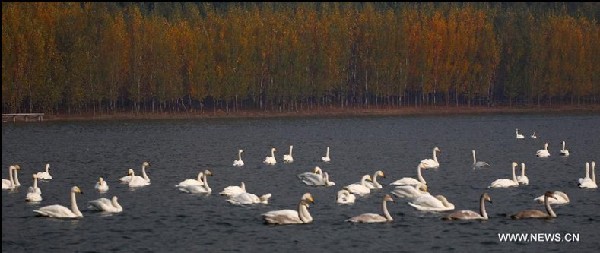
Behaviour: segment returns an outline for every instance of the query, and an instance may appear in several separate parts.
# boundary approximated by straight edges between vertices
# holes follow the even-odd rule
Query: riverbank
[[[339,117],[362,116],[406,116],[429,115],[453,115],[486,114],[577,114],[597,113],[600,114],[600,105],[587,105],[585,106],[515,106],[511,107],[505,106],[488,107],[482,106],[474,106],[470,107],[462,106],[434,106],[387,108],[353,108],[325,107],[290,112],[286,111],[281,112],[254,110],[246,110],[234,112],[227,112],[220,110],[215,111],[193,112],[172,112],[154,113],[148,112],[142,113],[120,112],[112,114],[85,113],[68,115],[64,114],[46,114],[43,121],[69,121],[92,120],[110,120],[163,119],[198,119],[221,118],[263,118],[286,117]]]

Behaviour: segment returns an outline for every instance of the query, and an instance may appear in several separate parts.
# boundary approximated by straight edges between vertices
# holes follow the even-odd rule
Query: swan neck
[[[419,182],[424,183],[422,184],[426,184],[426,182],[422,176],[421,171],[421,166],[418,166],[417,169],[417,175]]]
[[[271,149],[271,157],[274,157],[274,149]]]
[[[438,162],[436,152],[434,149],[433,154],[433,160],[437,163]]]
[[[595,172],[595,166],[593,163],[592,168],[591,174],[592,180],[595,184],[596,183]]]
[[[372,181],[373,185],[376,185],[374,186],[378,185],[377,179],[378,175],[377,171],[372,177]]]
[[[585,178],[590,178],[590,176],[589,163],[586,163],[586,171]]]
[[[551,208],[550,204],[548,200],[548,196],[545,195],[544,198],[544,202],[546,210],[547,211],[549,216],[552,217],[556,217],[556,215],[552,208]]]
[[[45,170],[46,173],[49,173],[49,165],[46,165]]]
[[[209,188],[207,179],[207,175],[205,174],[203,174],[202,179],[204,183],[204,187],[207,189]]]
[[[392,221],[393,219],[390,214],[387,208],[387,204],[385,203],[388,202],[384,200],[382,204],[382,209],[386,219],[389,221]]]
[[[475,165],[476,161],[476,156],[475,151],[472,152],[473,158],[473,162]]]
[[[147,167],[143,165],[142,168],[142,173],[143,177],[145,180],[149,180],[149,178],[147,174],[146,175],[145,167]]]
[[[562,149],[565,150],[565,143],[563,140],[562,145]]]
[[[485,199],[483,195],[482,195],[480,199],[480,214],[484,219],[488,219],[488,215],[485,208]]]
[[[521,176],[523,176],[524,178],[525,174],[525,166],[526,165],[522,164],[521,169]]]
[[[37,177],[34,177],[33,186],[34,189],[37,189],[38,187],[38,181]]]
[[[516,169],[515,167],[517,166],[513,166],[512,169],[512,180],[516,182],[517,182],[516,175]]]
[[[298,214],[301,221],[305,223],[309,223],[312,222],[313,219],[308,211],[308,210],[305,204],[301,201],[298,205]]]
[[[79,217],[82,217],[82,214],[78,208],[78,206],[76,200],[76,193],[73,191],[71,191],[71,211]]]
[[[122,209],[122,207],[114,197],[112,200],[113,207],[114,206],[117,210],[121,211]]]
[[[241,152],[238,152],[238,160],[241,160]]]
[[[329,146],[326,151],[326,157],[329,157]]]
[[[18,170],[16,169],[14,169],[14,185],[19,186],[20,184],[19,180],[18,179]]]
[[[290,148],[289,155],[292,156],[292,154],[293,146],[290,146]]]
[[[14,175],[12,174],[16,173],[14,171],[16,170],[11,167],[13,166],[9,167],[9,179],[11,183],[11,186],[14,187],[15,185]]]
[[[202,181],[203,179],[204,172],[203,174],[203,172],[199,172],[198,176],[197,177],[197,181]]]

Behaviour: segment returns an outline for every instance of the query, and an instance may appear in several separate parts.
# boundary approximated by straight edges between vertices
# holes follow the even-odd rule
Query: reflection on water
[[[2,192],[2,252],[79,251],[188,251],[299,252],[384,251],[389,252],[418,251],[554,251],[565,252],[576,246],[578,251],[592,251],[600,248],[598,229],[600,198],[597,190],[578,189],[577,180],[585,175],[585,162],[597,159],[600,146],[600,117],[593,115],[491,115],[487,116],[459,116],[328,118],[128,121],[100,122],[55,122],[4,124],[2,130],[2,176],[8,178],[8,165],[16,163],[21,164],[20,179],[22,186],[15,190]],[[416,166],[420,160],[430,158],[433,146],[438,146],[442,152],[438,154],[440,169],[422,171],[432,195],[442,194],[459,209],[478,210],[480,193],[487,191],[494,201],[486,206],[490,221],[442,221],[440,213],[417,211],[401,199],[387,205],[394,221],[388,224],[352,224],[344,220],[361,213],[381,211],[381,198],[393,188],[388,186],[357,199],[354,205],[336,205],[335,198],[342,187],[359,181],[362,176],[382,169],[388,177],[377,180],[385,185],[403,177],[416,177]],[[294,209],[304,192],[310,192],[316,201],[309,209],[315,221],[308,225],[266,226],[260,216],[264,212],[281,209]],[[561,190],[569,195],[572,203],[554,208],[559,217],[552,220],[509,220],[510,215],[525,209],[544,209],[532,200],[547,190]],[[36,217],[32,210],[51,204],[70,205],[69,190],[76,184],[86,193],[76,199],[84,215],[83,219],[67,220]],[[580,233],[580,243],[499,243],[498,233]],[[247,191],[259,195],[272,193],[269,205],[243,206],[230,205],[219,193],[224,187],[245,182]],[[530,185],[507,189],[486,189],[497,178],[510,178],[512,161],[526,164]],[[208,195],[186,194],[173,187],[186,178],[193,178],[207,168],[215,174],[207,179],[214,193]],[[38,204],[25,202],[26,190],[31,184],[30,174],[44,170],[45,163],[50,163],[54,179],[38,182],[44,200]],[[316,166],[321,167],[337,185],[330,187],[314,187],[303,184],[295,175],[311,170]],[[149,186],[130,188],[118,180],[131,168],[140,174],[142,161],[149,161],[153,166],[146,171],[152,180]],[[111,215],[87,210],[87,201],[117,195],[125,211]],[[472,170],[472,149],[477,150],[477,159],[491,163],[490,169]],[[98,177],[103,177],[111,188],[102,195],[93,189]],[[269,167],[261,162],[275,146],[278,164]],[[284,164],[282,158],[290,146],[294,145],[294,163]],[[537,158],[534,153],[549,142],[550,158]],[[243,149],[244,167],[232,167],[239,149]],[[528,137],[535,131],[538,139],[515,139],[515,127]],[[570,157],[561,157],[558,152],[564,139],[571,153]],[[324,164],[321,160],[328,145],[332,162]]]

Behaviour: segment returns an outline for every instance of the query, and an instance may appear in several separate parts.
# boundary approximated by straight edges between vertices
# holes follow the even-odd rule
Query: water
[[[519,115],[328,118],[120,121],[19,123],[2,124],[2,178],[8,178],[7,166],[16,163],[21,165],[20,180],[23,186],[14,192],[2,190],[2,252],[105,252],[112,251],[135,252],[198,251],[219,252],[362,252],[366,250],[392,252],[454,251],[458,252],[493,251],[596,251],[599,247],[600,195],[597,191],[577,188],[577,179],[583,177],[585,161],[599,160],[600,136],[600,117],[596,115]],[[392,188],[387,186],[350,206],[338,206],[335,202],[336,192],[343,186],[359,181],[362,176],[382,169],[388,177],[379,179],[384,185],[405,176],[416,177],[416,165],[421,159],[430,158],[434,146],[441,148],[439,169],[422,171],[432,194],[443,194],[459,209],[478,210],[478,197],[486,190],[494,202],[486,205],[491,220],[483,222],[450,222],[440,220],[442,214],[417,211],[401,199],[387,205],[395,221],[387,224],[349,224],[346,219],[365,212],[381,213],[381,200]],[[309,208],[315,222],[302,225],[270,226],[263,223],[260,213],[280,209],[293,209],[304,192],[311,192],[317,202]],[[558,218],[551,220],[510,220],[509,215],[525,209],[544,209],[532,200],[547,190],[562,190],[570,196],[571,204],[555,207]],[[84,217],[76,221],[36,217],[32,210],[50,204],[69,205],[69,189],[76,184],[85,192],[76,199]],[[239,185],[243,180],[249,192],[259,195],[272,193],[270,204],[244,207],[230,205],[218,192],[228,185]],[[508,243],[499,241],[497,233],[573,233],[579,236],[579,242],[550,242]],[[187,178],[195,178],[198,171],[211,169],[215,175],[208,180],[213,192],[209,195],[190,195],[179,191],[173,186]],[[510,178],[512,161],[526,162],[530,185],[509,189],[486,189],[497,178]],[[44,169],[45,163],[50,163],[53,180],[39,183],[44,200],[38,204],[25,203],[26,188],[32,184],[31,174]],[[296,178],[297,174],[311,170],[317,165],[329,173],[336,186],[324,188],[306,187]],[[118,181],[131,167],[139,174],[143,160],[152,164],[147,171],[152,181],[150,186],[132,190]],[[86,201],[117,195],[124,210],[123,214],[107,215],[87,210]],[[471,170],[471,149],[477,150],[477,158],[493,165],[489,170]],[[100,175],[107,181],[111,189],[103,195],[92,188]],[[272,147],[276,147],[277,166],[268,166],[261,163]],[[535,153],[547,140],[552,157],[544,159],[535,157]],[[282,156],[288,152],[289,145],[294,145],[294,164],[282,164]],[[243,157],[246,166],[241,168],[231,166],[240,148],[245,150]],[[563,139],[572,155],[566,159],[557,155]],[[515,127],[528,137],[535,131],[538,139],[515,140]],[[320,161],[328,145],[331,149],[331,163],[325,164]]]

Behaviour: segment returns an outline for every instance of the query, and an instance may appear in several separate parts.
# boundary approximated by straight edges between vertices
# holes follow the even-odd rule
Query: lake
[[[185,252],[363,252],[367,251],[406,252],[452,251],[459,252],[503,251],[594,252],[600,247],[600,195],[597,189],[579,189],[577,179],[585,176],[585,163],[600,159],[600,116],[592,114],[498,114],[490,115],[298,118],[49,122],[4,123],[2,127],[2,178],[7,178],[10,164],[20,164],[19,179],[22,185],[14,191],[2,190],[2,252]],[[436,145],[442,151],[438,155],[440,169],[422,171],[432,195],[442,194],[459,209],[478,210],[480,194],[488,192],[494,203],[486,203],[489,221],[442,221],[443,213],[417,211],[399,197],[387,205],[394,221],[382,224],[352,224],[344,220],[365,212],[381,213],[382,197],[394,188],[386,185],[403,177],[416,177],[416,167],[420,160],[430,158]],[[271,210],[295,209],[301,196],[309,191],[316,201],[309,209],[314,220],[311,224],[277,226],[264,224],[260,214]],[[559,217],[549,220],[511,220],[510,215],[525,209],[545,209],[532,200],[548,190],[561,190],[569,195],[571,204],[553,207]],[[359,181],[362,175],[371,174],[382,169],[387,177],[378,179],[385,187],[359,199],[352,205],[336,205],[336,194],[342,187]],[[76,184],[85,193],[76,197],[84,218],[71,220],[37,217],[32,210],[51,204],[70,205],[69,191]],[[257,194],[272,193],[269,205],[234,206],[218,193],[224,188],[244,182],[248,192]],[[174,185],[208,168],[215,174],[207,180],[213,191],[210,195],[187,194],[178,190]],[[500,178],[510,178],[512,161],[526,163],[530,185],[504,189],[487,189],[489,183]],[[45,163],[50,163],[50,173],[55,179],[39,182],[44,201],[35,204],[24,201],[27,189],[32,183],[32,173],[43,171]],[[147,170],[152,185],[132,190],[118,180],[132,167],[138,175],[145,160],[152,165]],[[114,216],[88,210],[87,201],[117,195],[124,211]],[[562,242],[500,242],[499,233],[558,234]],[[310,171],[316,166],[322,168],[337,185],[329,187],[306,186],[296,176],[300,173]],[[477,159],[491,163],[491,169],[472,170],[472,149],[477,150]],[[110,191],[100,194],[93,187],[101,175],[108,183]],[[272,147],[276,148],[277,165],[271,166],[262,163]],[[534,153],[549,142],[550,158],[537,158]],[[281,157],[289,151],[289,145],[293,145],[294,163],[284,164]],[[232,167],[239,149],[243,149],[244,167]],[[571,153],[570,157],[561,157],[558,152],[564,139]],[[330,147],[331,163],[322,162],[326,147]],[[519,128],[526,138],[519,140],[515,138],[515,128]],[[579,237],[577,242],[565,242],[574,235]],[[537,139],[528,138],[535,131]]]

